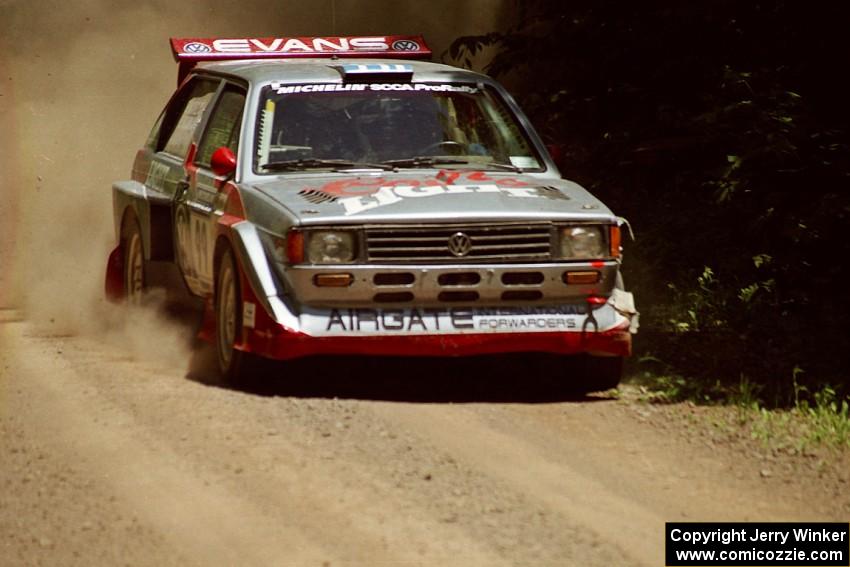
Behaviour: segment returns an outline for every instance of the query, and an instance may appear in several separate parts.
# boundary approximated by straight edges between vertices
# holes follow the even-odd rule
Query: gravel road
[[[846,491],[796,473],[763,475],[762,464],[733,447],[711,442],[653,406],[618,397],[567,398],[547,381],[535,377],[516,361],[313,360],[275,369],[277,376],[260,393],[226,389],[210,373],[207,353],[171,344],[180,333],[150,333],[147,350],[129,349],[114,337],[65,334],[22,320],[17,311],[0,311],[0,565],[463,565],[662,565],[664,521],[838,520],[850,510]]]

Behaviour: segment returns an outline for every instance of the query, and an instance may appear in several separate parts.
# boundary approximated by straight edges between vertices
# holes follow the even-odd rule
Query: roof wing
[[[200,61],[294,58],[337,57],[370,57],[430,60],[432,53],[421,35],[411,36],[400,36],[393,36],[280,37],[274,38],[171,38],[171,47],[175,59],[179,64],[178,83],[182,81],[194,65]]]

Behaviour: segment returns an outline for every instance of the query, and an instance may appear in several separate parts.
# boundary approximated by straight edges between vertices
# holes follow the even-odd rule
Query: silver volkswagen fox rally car
[[[631,294],[624,291],[620,274],[622,220],[582,187],[562,178],[543,143],[508,93],[489,76],[428,61],[431,53],[420,36],[363,37],[171,39],[179,70],[179,85],[135,158],[130,179],[112,185],[117,245],[107,261],[106,290],[110,299],[138,302],[145,289],[172,280],[206,305],[201,336],[215,344],[220,371],[230,381],[247,377],[255,357],[283,360],[319,354],[454,356],[518,352],[576,355],[581,371],[564,377],[565,385],[585,392],[617,386],[638,320]]]

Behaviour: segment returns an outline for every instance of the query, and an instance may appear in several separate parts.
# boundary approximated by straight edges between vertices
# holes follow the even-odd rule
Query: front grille
[[[486,262],[491,263],[533,261],[548,261],[551,257],[551,225],[547,223],[504,223],[487,225],[453,224],[404,226],[377,226],[367,227],[365,233],[367,257],[369,261],[389,263],[438,262],[465,263]]]

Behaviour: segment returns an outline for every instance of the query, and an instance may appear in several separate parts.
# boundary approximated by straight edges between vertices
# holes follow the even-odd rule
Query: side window
[[[219,81],[204,79],[197,79],[184,88],[166,112],[160,132],[157,149],[178,156],[185,156],[195,130],[202,119],[205,111],[218,86]]]
[[[145,147],[152,149],[153,151],[157,151],[157,144],[160,137],[160,133],[162,126],[163,121],[166,114],[166,110],[163,110],[159,116],[148,137],[145,143]]]
[[[222,146],[229,147],[235,154],[238,148],[239,136],[246,96],[243,90],[235,86],[228,85],[223,92],[212,114],[202,139],[196,159],[196,164],[208,166],[212,155],[216,149]]]

